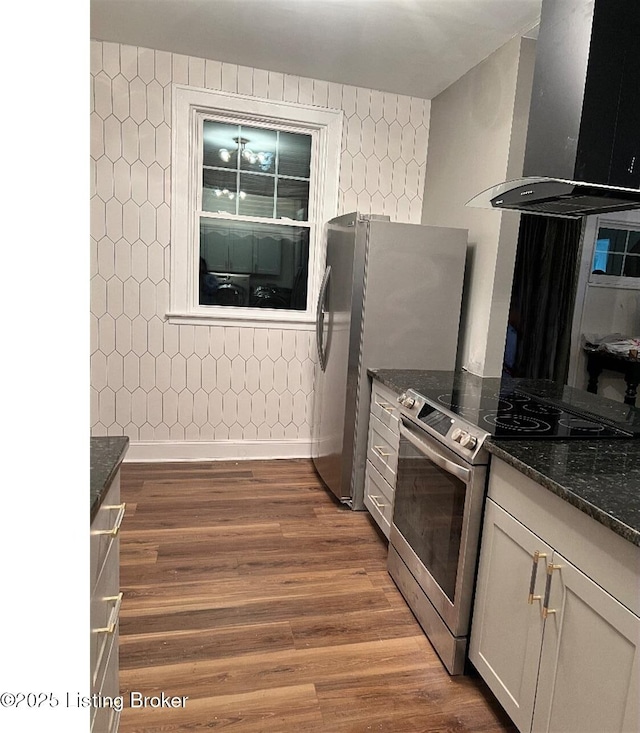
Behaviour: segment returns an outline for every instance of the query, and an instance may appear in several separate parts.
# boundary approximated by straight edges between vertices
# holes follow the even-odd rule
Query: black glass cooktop
[[[429,386],[422,384],[418,390],[435,408],[443,407],[464,420],[498,438],[517,438],[521,439],[548,438],[566,439],[573,438],[628,438],[634,435],[633,429],[627,429],[599,416],[557,399],[543,397],[524,389],[521,381],[477,377],[457,374],[455,379],[446,385],[440,380]],[[426,419],[433,409],[426,405],[417,417]]]

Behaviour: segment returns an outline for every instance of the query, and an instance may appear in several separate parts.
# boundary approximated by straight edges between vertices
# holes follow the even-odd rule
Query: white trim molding
[[[257,321],[270,325],[289,319],[293,324],[313,320],[325,254],[323,244],[323,223],[336,216],[338,200],[343,111],[290,102],[268,100],[250,96],[174,84],[172,91],[171,272],[170,283],[170,307],[166,316],[170,321],[210,325],[214,323],[226,324],[229,320],[242,324],[246,315],[246,325],[255,326]],[[198,305],[197,298],[198,251],[195,213],[198,209],[197,202],[199,120],[205,113],[222,119],[245,120],[269,126],[293,126],[314,135],[314,161],[310,189],[313,193],[310,203],[309,222],[300,222],[311,229],[307,310],[273,313],[269,309],[231,308]]]
[[[291,311],[291,318],[285,318],[274,315],[267,320],[259,316],[262,314],[249,314],[245,317],[236,314],[237,308],[227,306],[226,310],[230,312],[224,314],[224,323],[218,324],[226,327],[247,328],[296,330],[303,331],[315,331],[315,321],[305,314],[299,317],[297,311]],[[171,324],[184,325],[212,325],[212,317],[208,315],[196,315],[192,313],[174,313],[168,312],[165,319]],[[223,318],[216,317],[215,321],[219,321]]]
[[[246,440],[238,441],[131,441],[124,462],[172,462],[234,460],[253,460],[299,458],[311,458],[311,440],[298,439],[278,441],[271,440],[257,441]]]

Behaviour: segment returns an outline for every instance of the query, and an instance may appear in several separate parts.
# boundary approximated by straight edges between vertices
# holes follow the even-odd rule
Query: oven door
[[[403,417],[401,427],[393,519],[390,542],[445,623],[454,637],[467,635],[468,631],[486,478],[486,466],[468,464],[438,441]]]

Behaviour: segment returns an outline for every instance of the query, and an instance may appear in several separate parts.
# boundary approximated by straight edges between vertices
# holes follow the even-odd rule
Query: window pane
[[[215,220],[204,217],[200,218],[200,276],[199,305],[215,305],[279,309],[302,310],[306,309],[309,253],[309,228]]]
[[[234,171],[203,169],[202,211],[217,212],[236,213],[237,181],[237,173]]]
[[[277,143],[277,132],[272,130],[243,126],[241,127],[239,168],[242,170],[275,174],[275,170]]]
[[[207,120],[203,121],[203,165],[210,166],[237,169],[237,141],[241,136],[241,129],[239,125],[233,125]]]
[[[279,175],[306,178],[310,178],[311,144],[311,135],[284,132],[280,132],[279,148],[278,171]]]
[[[624,256],[617,254],[608,254],[606,262],[606,274],[609,275],[619,276],[622,275],[622,272]]]
[[[275,178],[267,175],[259,175],[247,173],[240,173],[239,209],[238,214],[245,216],[251,216],[267,218],[273,218],[274,194]]]
[[[627,246],[627,255],[625,259],[624,271],[624,275],[630,277],[640,277],[640,232],[636,231],[630,231]]]
[[[287,218],[297,220],[308,220],[309,181],[303,181],[279,178],[278,181],[276,218]]]
[[[608,251],[615,253],[624,253],[628,233],[627,230],[623,230],[604,228],[600,228],[598,234],[597,240],[605,239],[609,241]]]
[[[637,255],[633,254],[627,254],[624,264],[624,276],[629,277],[640,277],[640,254]]]

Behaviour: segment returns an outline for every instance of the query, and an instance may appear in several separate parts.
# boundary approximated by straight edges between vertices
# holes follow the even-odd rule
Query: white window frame
[[[629,231],[640,231],[640,223],[631,221],[617,220],[598,218],[596,221],[595,231],[591,251],[589,277],[588,282],[589,286],[612,288],[636,290],[640,290],[640,277],[630,277],[610,275],[593,274],[592,267],[597,245],[598,233],[601,228],[605,228]]]
[[[171,189],[170,304],[167,318],[170,322],[211,325],[300,328],[309,329],[313,326],[325,255],[323,244],[325,223],[337,214],[339,174],[343,117],[342,110],[316,107],[180,85],[172,85],[172,172]],[[312,156],[309,211],[310,232],[307,306],[305,310],[277,310],[243,307],[200,305],[198,292],[199,254],[199,224],[197,220],[199,179],[202,175],[199,126],[202,115],[214,115],[219,118],[263,125],[288,126],[312,135]],[[277,224],[279,220],[272,219],[268,223]],[[220,218],[238,219],[232,215]]]

